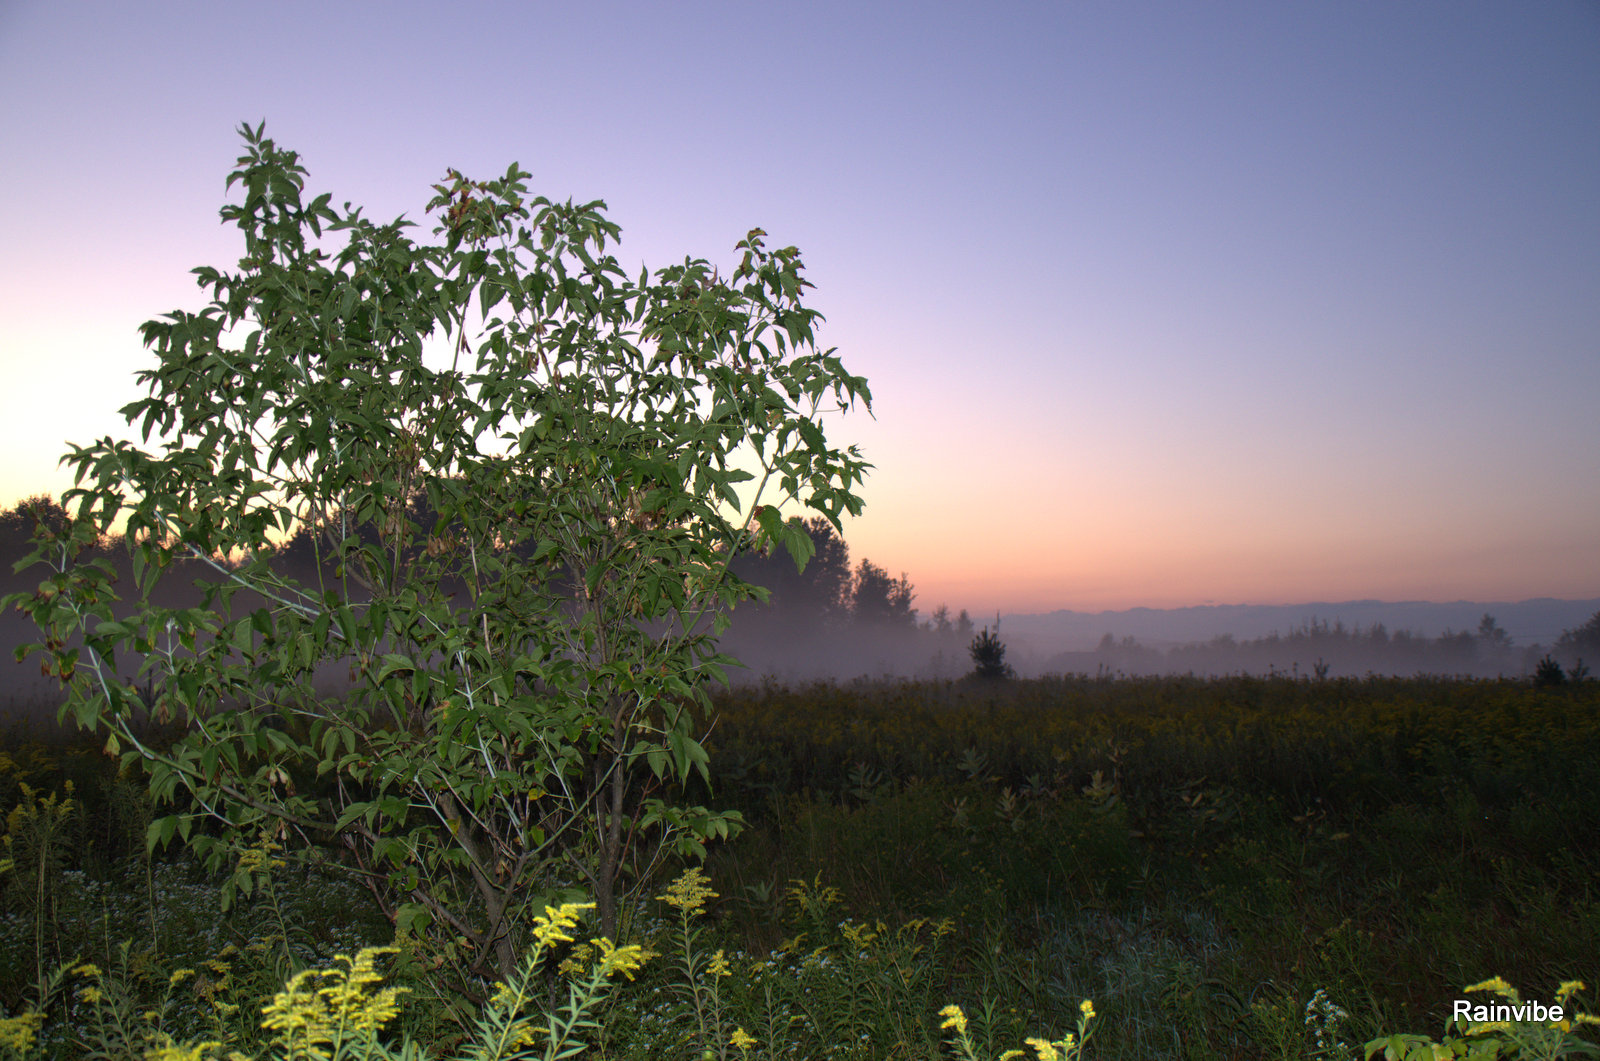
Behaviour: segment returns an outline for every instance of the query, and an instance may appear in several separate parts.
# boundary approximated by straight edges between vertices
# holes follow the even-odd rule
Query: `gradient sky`
[[[852,552],[912,577],[920,605],[1006,612],[1355,599],[1504,600],[1600,596],[1600,5],[1590,2],[869,4],[664,3],[86,3],[4,0],[0,15],[0,503],[69,485],[55,465],[67,442],[126,432],[114,410],[137,396],[131,374],[150,361],[135,332],[142,320],[203,303],[188,269],[232,265],[243,249],[217,219],[241,121],[260,122],[309,166],[308,190],[364,205],[370,218],[416,218],[447,165],[484,178],[520,161],[539,195],[604,199],[623,230],[622,262],[656,268],[689,255],[732,264],[734,243],[753,225],[803,249],[827,343],[872,382],[875,410],[830,425],[874,462],[865,515],[845,525]]]

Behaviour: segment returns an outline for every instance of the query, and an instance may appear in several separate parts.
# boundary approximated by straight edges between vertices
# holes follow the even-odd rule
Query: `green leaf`
[[[396,910],[394,922],[397,935],[403,937],[413,937],[421,935],[434,921],[433,915],[422,903],[409,902],[400,905]]]
[[[152,820],[147,828],[146,843],[147,854],[153,854],[157,848],[166,846],[177,835],[179,823],[179,816],[171,815]]]

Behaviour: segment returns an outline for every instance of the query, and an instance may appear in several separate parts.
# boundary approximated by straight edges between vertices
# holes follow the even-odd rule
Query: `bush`
[[[970,646],[970,653],[974,663],[974,676],[988,680],[1008,678],[1013,674],[1012,668],[1005,662],[1006,647],[999,639],[997,629],[993,633],[986,626],[974,639]]]
[[[68,687],[63,711],[147,768],[152,793],[178,810],[149,826],[152,845],[184,840],[222,871],[267,836],[287,838],[292,851],[329,850],[373,887],[398,928],[471,941],[473,970],[510,974],[541,908],[591,897],[607,936],[664,852],[686,855],[739,827],[738,816],[679,804],[685,781],[708,772],[698,732],[727,660],[714,649],[729,607],[760,592],[726,570],[738,550],[780,544],[802,565],[813,547],[804,525],[776,507],[810,508],[833,523],[862,506],[854,492],[867,465],[824,440],[821,408],[870,400],[865,382],[816,345],[798,250],[766,250],[759,228],[736,246],[743,258],[727,278],[701,260],[630,279],[605,246],[621,232],[601,208],[528,197],[520,168],[483,183],[450,171],[428,208],[441,216],[434,244],[413,241],[403,220],[380,227],[324,194],[307,202],[299,157],[245,126],[245,154],[228,180],[245,194],[221,213],[245,238],[238,271],[194,270],[213,300],[200,313],[174,312],[142,328],[157,365],[139,374],[150,395],[122,410],[153,450],[107,439],[69,454],[79,485],[63,497],[73,521],[42,521],[31,561],[50,567],[37,591],[9,595],[44,631],[43,667]],[[114,610],[113,569],[91,549],[124,518],[137,600]],[[188,729],[169,750],[144,741],[136,721],[148,710]],[[172,608],[157,587],[206,576],[200,607]],[[300,579],[278,562],[282,536],[292,532],[312,556]],[[227,888],[249,894],[251,874],[235,869]],[[447,369],[423,345],[444,338]],[[348,674],[348,686],[328,688],[329,672]]]

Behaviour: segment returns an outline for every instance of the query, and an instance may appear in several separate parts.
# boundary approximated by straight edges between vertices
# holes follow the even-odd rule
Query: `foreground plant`
[[[1096,1015],[1092,1001],[1086,999],[1081,1003],[1076,1032],[1067,1034],[1058,1041],[1035,1037],[1025,1038],[1025,1044],[1033,1050],[1036,1061],[1078,1061],[1091,1034],[1090,1026]],[[963,1061],[978,1061],[975,1046],[968,1032],[969,1020],[960,1006],[952,1004],[939,1011],[942,1018],[941,1029],[951,1030],[952,1034],[946,1041]],[[997,1061],[1011,1061],[1028,1056],[1022,1049],[1009,1049],[999,1055]]]
[[[543,971],[551,955],[576,938],[572,934],[590,904],[563,904],[531,919],[532,948],[513,974],[497,984],[475,1021],[465,1050],[452,1054],[453,1061],[497,1061],[514,1058],[554,1060],[581,1054],[588,1046],[581,1034],[597,1027],[593,1016],[618,976],[630,979],[651,955],[638,945],[617,946],[603,936],[589,940],[586,951],[593,958],[567,985],[567,998],[551,1009]],[[385,986],[377,965],[382,955],[398,953],[395,947],[376,947],[337,957],[332,967],[298,972],[261,1010],[260,1027],[271,1035],[263,1057],[276,1061],[418,1061],[435,1056],[407,1036],[386,1043],[386,1029],[400,1012],[406,987]],[[228,1035],[203,1041],[177,1041],[147,1014],[148,1028],[129,1029],[125,1006],[116,1001],[127,992],[92,966],[77,970],[87,984],[78,990],[78,1001],[90,1014],[78,1041],[88,1057],[143,1056],[154,1061],[248,1061]],[[40,1020],[0,1022],[0,1048],[28,1057]]]
[[[1401,1034],[1375,1039],[1366,1045],[1365,1058],[1383,1057],[1384,1061],[1435,1061],[1448,1058],[1497,1059],[1522,1059],[1540,1061],[1575,1056],[1600,1056],[1600,1046],[1579,1037],[1576,1030],[1587,1025],[1600,1027],[1600,1017],[1579,1010],[1574,996],[1586,988],[1582,981],[1566,981],[1558,987],[1554,1004],[1562,1009],[1561,1019],[1547,1020],[1523,1003],[1518,991],[1499,976],[1462,989],[1465,994],[1484,992],[1506,1001],[1470,1007],[1468,1016],[1453,1015],[1443,1042],[1434,1042],[1429,1036]],[[1477,1020],[1470,1015],[1475,1009],[1495,1019]]]
[[[870,400],[865,382],[816,345],[798,250],[768,250],[753,229],[728,277],[699,260],[630,279],[606,248],[621,232],[600,208],[528,197],[522,169],[483,183],[451,171],[433,199],[437,243],[414,242],[403,220],[379,226],[322,195],[306,202],[299,158],[246,126],[244,155],[229,180],[244,196],[221,213],[245,238],[237,270],[196,269],[212,300],[200,313],[175,312],[143,326],[158,363],[138,375],[150,394],[121,411],[155,449],[107,439],[68,454],[78,485],[63,497],[74,519],[41,524],[32,561],[47,568],[37,591],[9,596],[43,631],[43,667],[68,687],[63,712],[146,766],[154,795],[189,808],[151,824],[150,844],[186,840],[220,869],[265,830],[292,852],[324,846],[370,882],[397,924],[469,940],[476,970],[504,975],[515,969],[533,913],[575,888],[594,898],[605,935],[614,937],[627,887],[643,887],[657,858],[735,831],[739,816],[676,803],[669,793],[708,763],[698,737],[709,682],[724,675],[714,642],[728,607],[757,593],[726,570],[738,550],[781,545],[803,564],[813,545],[798,517],[781,518],[776,504],[808,507],[832,521],[859,510],[863,461],[826,443],[821,414]],[[115,609],[111,564],[85,553],[124,520],[137,599]],[[201,607],[161,607],[157,587],[201,573],[208,582]],[[187,730],[167,751],[143,742],[134,720],[145,708]],[[349,677],[348,690],[318,689],[332,666]]]

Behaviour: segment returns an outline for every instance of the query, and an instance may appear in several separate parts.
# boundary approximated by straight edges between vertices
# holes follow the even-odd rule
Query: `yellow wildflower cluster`
[[[593,952],[593,948],[588,942],[574,946],[568,956],[559,963],[558,970],[561,974],[570,978],[581,977],[588,971]]]
[[[704,875],[698,866],[691,867],[668,888],[667,893],[656,897],[660,901],[678,909],[687,915],[695,915],[701,911],[707,899],[719,897],[719,893],[711,890],[709,878]]]
[[[880,920],[873,925],[858,925],[849,919],[839,925],[841,932],[855,950],[867,950],[887,929],[886,925]]]
[[[1061,1040],[1054,1042],[1038,1037],[1028,1037],[1023,1041],[1035,1052],[1035,1061],[1074,1061],[1081,1056],[1084,1043],[1088,1039],[1087,1025],[1096,1015],[1092,1001],[1084,1000],[1080,1005],[1079,1033],[1067,1033]],[[972,1044],[967,1035],[968,1020],[959,1006],[951,1004],[939,1011],[942,1018],[941,1029],[954,1029],[956,1038],[951,1040],[970,1059],[974,1056]],[[1012,1048],[999,1055],[998,1061],[1011,1061],[1026,1057],[1026,1052]]]
[[[940,1016],[945,1018],[939,1028],[944,1029],[954,1028],[958,1035],[964,1035],[966,1031],[968,1020],[959,1006],[952,1004],[944,1007],[940,1012]]]
[[[565,903],[558,907],[545,906],[545,914],[534,917],[533,934],[536,946],[547,949],[560,942],[572,942],[574,938],[568,932],[577,926],[583,912],[594,907],[594,903]]]
[[[175,1042],[163,1032],[159,1042],[144,1053],[144,1061],[206,1061],[211,1051],[221,1049],[223,1043],[216,1041],[208,1041],[190,1044],[180,1044]],[[242,1057],[236,1052],[229,1056],[236,1058]]]
[[[317,1047],[333,1044],[351,1033],[375,1033],[398,1013],[397,996],[407,989],[391,987],[369,994],[366,988],[383,980],[374,967],[379,955],[398,952],[396,947],[363,948],[353,960],[342,954],[334,960],[345,967],[297,973],[263,1010],[262,1029],[278,1033],[273,1043],[286,1047],[291,1055],[322,1059],[331,1056]]]
[[[827,909],[842,902],[842,895],[836,887],[822,885],[820,873],[810,882],[800,879],[791,880],[790,885],[786,891],[786,899],[796,907],[796,916],[822,916]]]
[[[600,955],[594,966],[594,974],[599,978],[604,979],[621,972],[629,980],[634,980],[634,975],[654,954],[640,945],[634,944],[617,947],[608,939],[601,937],[591,939],[591,944],[598,949]]]
[[[0,1019],[0,1049],[9,1049],[20,1055],[26,1055],[31,1049],[37,1033],[43,1022],[43,1013],[30,1012],[14,1016]]]

